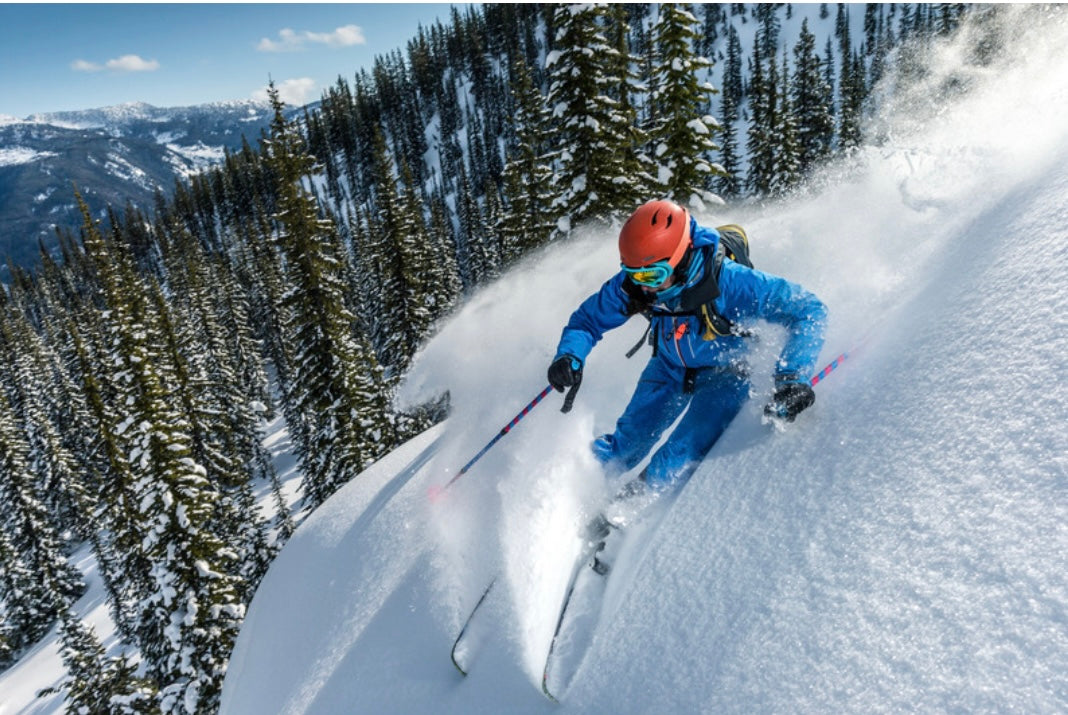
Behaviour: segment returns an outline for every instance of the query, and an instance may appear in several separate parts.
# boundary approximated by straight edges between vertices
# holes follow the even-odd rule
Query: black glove
[[[561,411],[566,413],[570,411],[578,389],[582,380],[582,361],[570,354],[564,354],[554,360],[548,370],[548,379],[551,386],[559,392],[563,392],[565,388],[571,388],[565,398],[564,404]]]
[[[578,358],[565,353],[554,360],[548,370],[548,380],[552,387],[559,392],[563,392],[565,388],[581,383],[582,375],[582,363]]]
[[[805,382],[797,381],[784,382],[777,380],[777,385],[772,402],[767,405],[764,410],[765,415],[785,420],[790,423],[804,410],[811,406],[815,400],[815,395],[811,386]]]

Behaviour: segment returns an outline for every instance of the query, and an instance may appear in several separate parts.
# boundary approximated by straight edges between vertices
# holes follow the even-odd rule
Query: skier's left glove
[[[778,376],[776,380],[776,389],[771,403],[765,406],[764,412],[767,416],[791,422],[803,411],[812,405],[815,400],[815,393],[810,385],[794,376]]]

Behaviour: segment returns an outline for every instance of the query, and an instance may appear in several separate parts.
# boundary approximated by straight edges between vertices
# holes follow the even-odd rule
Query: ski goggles
[[[633,282],[644,287],[653,288],[657,288],[667,281],[673,273],[674,269],[669,260],[665,259],[650,265],[637,268],[634,268],[621,264],[622,268],[627,274]]]

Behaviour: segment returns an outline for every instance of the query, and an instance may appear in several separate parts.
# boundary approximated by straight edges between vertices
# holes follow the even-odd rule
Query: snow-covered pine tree
[[[288,413],[303,419],[297,451],[302,464],[305,507],[312,510],[381,455],[392,441],[393,424],[383,389],[383,373],[365,337],[357,329],[356,317],[345,305],[343,257],[332,222],[321,220],[316,206],[302,183],[313,167],[312,159],[305,153],[299,133],[284,116],[276,88],[269,90],[275,113],[270,140],[265,148],[277,182],[279,243],[285,255],[289,289],[283,298],[290,314],[285,329],[293,354],[293,374],[285,400],[290,406]]]
[[[395,243],[400,263],[407,311],[402,326],[406,334],[405,367],[418,348],[430,335],[437,320],[448,313],[456,304],[462,288],[457,265],[451,254],[438,249],[425,221],[422,196],[406,163],[401,165],[401,177],[404,189],[400,199],[399,223],[396,227]]]
[[[799,40],[794,48],[794,68],[790,91],[790,96],[797,122],[798,143],[800,147],[798,168],[802,176],[808,176],[812,169],[829,157],[834,137],[833,100],[832,87],[827,83],[815,45],[815,36],[810,32],[807,17],[802,24]]]
[[[9,535],[9,527],[4,516],[0,515],[5,520],[0,522],[0,640],[0,663],[6,664],[14,657],[21,656],[21,651],[38,640],[44,634],[55,615],[49,613],[49,602],[41,600],[51,594],[44,593],[39,580],[15,548]]]
[[[834,100],[836,83],[835,62],[832,39],[828,36],[825,46],[823,62],[823,77],[830,95],[828,110],[832,120],[832,124],[830,144],[833,150],[837,146],[836,127],[835,117],[836,115],[836,109]]]
[[[67,329],[76,358],[76,371],[82,383],[89,417],[97,424],[98,437],[91,449],[102,466],[97,487],[92,493],[97,506],[92,516],[97,527],[89,536],[98,563],[112,619],[121,635],[130,640],[135,638],[138,619],[136,608],[136,594],[148,588],[148,563],[139,548],[139,525],[135,511],[134,474],[115,428],[120,422],[114,405],[117,400],[112,384],[112,375],[104,359],[105,351],[100,344],[105,340],[103,322],[86,339],[81,336],[79,327],[70,320]],[[88,247],[101,240],[99,233],[90,232],[85,240]],[[85,315],[95,315],[96,311],[88,310]]]
[[[864,61],[858,50],[843,55],[838,96],[839,115],[838,134],[840,149],[847,150],[859,146],[862,139],[861,116],[865,94],[865,70]]]
[[[504,261],[513,261],[547,242],[552,234],[557,218],[552,206],[552,157],[546,153],[550,140],[549,115],[541,93],[535,85],[529,67],[521,60],[516,63],[513,73],[516,79],[513,91],[516,98],[515,144],[510,161],[506,164],[503,177],[505,198],[508,208],[500,225]]]
[[[84,591],[85,585],[80,573],[68,563],[62,548],[62,542],[46,510],[32,470],[32,461],[46,460],[46,454],[31,455],[31,445],[20,428],[11,404],[5,395],[0,395],[0,528],[6,535],[6,547],[13,552],[4,558],[4,565],[11,569],[0,597],[8,606],[18,647],[32,643],[43,635],[59,615],[54,604],[63,599],[76,597]]]
[[[554,205],[561,217],[557,229],[566,234],[581,222],[589,220],[607,221],[634,208],[644,197],[647,170],[640,162],[636,149],[644,143],[636,127],[634,111],[624,111],[626,104],[613,96],[628,80],[620,71],[635,62],[634,57],[620,57],[620,52],[606,41],[607,8],[601,5],[574,4],[556,6],[553,21],[556,33],[546,63],[550,78],[548,101],[556,129],[553,148],[558,157],[553,183],[558,193]]]
[[[649,128],[650,142],[654,149],[658,193],[694,209],[703,209],[706,202],[722,202],[707,189],[713,177],[725,175],[723,168],[710,162],[709,155],[719,149],[711,136],[720,129],[719,122],[709,115],[701,116],[700,109],[708,104],[709,95],[717,93],[710,83],[700,80],[699,73],[707,74],[712,62],[695,54],[694,45],[698,35],[695,28],[699,22],[686,5],[674,3],[660,4],[658,19],[653,29],[653,42],[656,49],[656,73],[655,90],[649,100],[656,105],[656,125]]]
[[[153,282],[148,289],[155,306],[164,358],[159,367],[187,422],[193,460],[205,469],[205,477],[216,493],[213,511],[206,528],[233,553],[236,562],[228,571],[238,577],[241,603],[247,603],[275,553],[269,542],[266,525],[256,506],[250,482],[254,456],[248,451],[248,441],[259,437],[248,397],[242,394],[215,311],[224,281],[210,273],[211,261],[205,255],[189,263],[188,295],[192,313],[182,316],[168,305],[158,285]],[[209,301],[208,285],[215,289],[214,299]]]
[[[176,389],[166,384],[158,367],[165,359],[162,346],[153,346],[146,338],[159,341],[149,315],[140,333],[129,342],[135,351],[127,357],[131,386],[136,397],[121,431],[130,446],[129,456],[138,476],[139,520],[144,529],[140,546],[150,564],[150,590],[139,599],[139,642],[149,672],[160,685],[160,707],[164,713],[192,714],[216,708],[228,657],[244,614],[238,556],[214,534],[213,521],[221,500],[220,492],[207,480],[205,469],[193,459],[190,423],[180,411]]]
[[[86,251],[93,264],[106,317],[101,323],[106,332],[106,363],[96,363],[97,371],[110,375],[112,408],[102,411],[116,477],[102,497],[106,527],[115,535],[114,548],[125,559],[126,581],[119,597],[130,604],[135,622],[134,635],[149,676],[160,685],[159,706],[164,713],[194,713],[215,709],[227,660],[243,614],[240,580],[233,575],[235,556],[211,531],[211,520],[220,495],[205,478],[205,470],[192,457],[190,426],[180,410],[181,397],[166,378],[168,357],[162,343],[159,315],[153,312],[150,292],[118,245],[110,250],[82,202]]]
[[[64,698],[68,712],[89,715],[155,715],[160,712],[156,703],[157,689],[151,680],[137,675],[137,667],[125,653],[118,656],[108,656],[94,630],[79,619],[67,604],[60,611],[59,652],[67,673],[66,679],[57,686],[43,691],[40,696],[66,691]]]
[[[490,275],[494,280],[500,275],[504,261],[500,228],[502,209],[500,194],[495,182],[490,182],[483,187],[482,215],[483,219],[482,235],[490,261],[491,268]]]
[[[769,81],[764,55],[759,51],[763,43],[754,41],[749,90],[749,125],[747,133],[747,149],[749,157],[749,168],[746,180],[746,189],[753,195],[763,197],[770,192],[774,166],[776,148],[774,144],[773,113],[774,95],[778,88]],[[774,58],[770,63],[774,66]]]
[[[58,535],[70,528],[71,538],[83,538],[93,530],[92,513],[95,502],[90,491],[96,484],[92,467],[78,461],[70,450],[61,433],[64,427],[76,428],[76,423],[62,420],[74,416],[65,409],[65,399],[75,399],[62,379],[58,370],[58,360],[51,349],[19,312],[12,310],[0,320],[0,354],[9,369],[0,373],[0,377],[29,448],[30,469],[34,477],[35,488],[41,496],[49,521]]]
[[[403,208],[393,169],[392,158],[383,133],[376,128],[374,135],[373,163],[371,173],[375,210],[366,215],[373,218],[359,250],[374,282],[373,290],[365,291],[363,298],[370,301],[370,337],[379,361],[390,376],[400,375],[410,356],[409,331],[406,319],[409,309],[402,264],[399,258],[399,242],[406,239],[402,234]]]
[[[737,31],[732,23],[727,32],[727,50],[721,99],[721,112],[722,128],[720,136],[720,147],[719,161],[725,172],[714,180],[714,187],[720,195],[731,198],[741,195],[743,183],[740,173],[740,164],[738,136],[736,125],[739,118],[739,109],[743,99],[742,74],[742,51]]]
[[[15,656],[15,651],[12,645],[14,637],[12,629],[8,622],[2,600],[0,600],[0,668],[7,668],[10,664]],[[0,575],[0,593],[3,593],[5,579]],[[6,566],[2,560],[2,554],[0,554],[0,568]]]
[[[780,73],[776,68],[776,61],[769,62],[768,83],[776,88],[771,95],[771,124],[773,135],[773,143],[777,150],[773,154],[772,172],[769,189],[770,196],[784,196],[800,182],[799,159],[800,152],[796,123],[788,89],[789,73],[786,55],[784,51]]]
[[[459,225],[460,263],[465,285],[469,287],[475,287],[492,278],[497,269],[497,253],[491,237],[487,235],[485,217],[476,197],[467,171],[461,163],[458,176],[455,180],[457,199],[456,213]]]
[[[463,281],[460,266],[457,259],[457,241],[453,224],[449,217],[449,210],[440,185],[431,194],[429,200],[429,223],[428,227],[430,239],[436,261],[443,266],[449,282],[444,288],[447,296],[454,296],[453,300],[459,300],[463,292]]]

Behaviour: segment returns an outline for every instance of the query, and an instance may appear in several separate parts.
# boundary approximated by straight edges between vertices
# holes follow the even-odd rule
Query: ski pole
[[[850,357],[850,352],[843,352],[819,372],[812,376],[809,381],[809,385],[813,387],[825,379],[829,374],[835,370],[845,361]]]
[[[512,419],[508,424],[504,426],[494,438],[490,441],[441,488],[431,488],[431,499],[439,496],[462,476],[503,437],[507,434],[536,406],[554,389],[550,385],[545,388]]]
[[[808,381],[809,387],[814,387],[818,384],[823,381],[834,371],[838,368],[859,348],[855,347],[849,352],[844,352],[840,354],[835,358],[821,370],[813,375]],[[788,411],[786,406],[773,403],[766,406],[764,412],[765,416],[781,419],[787,418]]]

